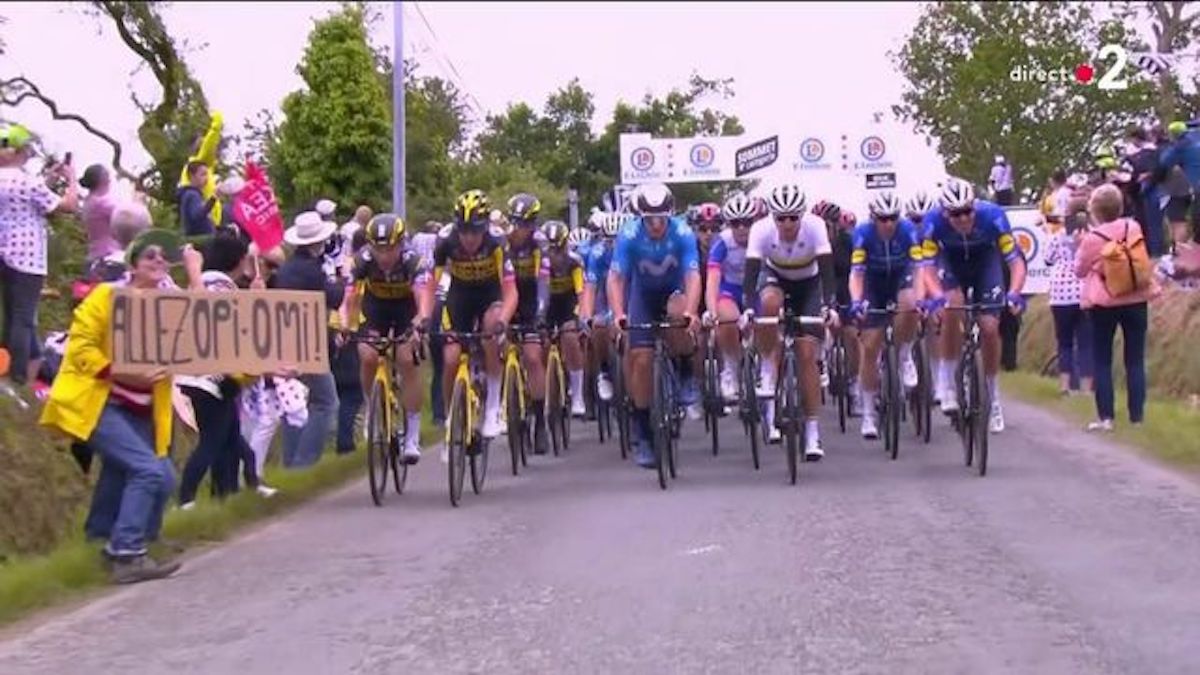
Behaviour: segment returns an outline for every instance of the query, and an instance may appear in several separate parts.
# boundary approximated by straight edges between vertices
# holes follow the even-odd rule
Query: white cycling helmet
[[[626,219],[622,214],[612,213],[605,213],[599,223],[599,231],[603,236],[608,238],[615,237],[620,230]]]
[[[674,197],[670,190],[665,184],[657,183],[650,183],[639,186],[632,200],[633,207],[636,213],[641,216],[671,216],[674,212]]]
[[[602,229],[606,220],[613,214],[595,208],[590,215],[587,221],[586,227],[593,231],[598,231]]]
[[[804,213],[806,209],[806,196],[799,186],[792,184],[784,184],[776,187],[770,192],[766,204],[773,215],[799,215]]]
[[[905,206],[906,213],[910,215],[918,215],[923,216],[933,209],[935,205],[932,199],[926,191],[920,190],[910,197]]]
[[[721,213],[726,222],[734,221],[755,220],[759,217],[758,211],[758,207],[754,200],[743,192],[738,191],[729,196],[724,202]]]
[[[590,241],[592,237],[591,233],[586,228],[576,228],[571,230],[567,238],[568,244],[572,246],[579,246],[579,245]]]
[[[944,209],[951,210],[964,209],[973,206],[975,199],[974,189],[969,182],[957,179],[949,179],[941,191],[939,197],[939,202]]]
[[[900,216],[901,206],[900,200],[891,192],[882,192],[873,196],[868,205],[868,211],[872,217],[896,217]]]

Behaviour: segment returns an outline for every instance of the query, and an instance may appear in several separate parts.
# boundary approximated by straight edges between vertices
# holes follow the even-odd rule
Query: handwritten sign
[[[171,374],[198,375],[233,373],[258,374],[275,372],[286,366],[294,367],[301,373],[329,372],[324,295],[318,292],[267,290],[230,292],[143,290],[125,288],[114,291],[110,338],[113,373],[138,375],[164,366]]]

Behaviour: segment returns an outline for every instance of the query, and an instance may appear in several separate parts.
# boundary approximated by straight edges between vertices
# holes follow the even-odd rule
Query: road
[[[193,558],[176,578],[119,590],[77,611],[42,622],[0,643],[0,673],[37,673],[685,673],[1194,673],[1200,671],[1200,488],[1193,482],[1082,433],[1033,407],[1008,403],[1010,428],[994,441],[989,475],[981,480],[962,466],[959,445],[940,421],[933,446],[905,445],[897,462],[825,420],[826,460],[802,466],[801,485],[788,486],[781,450],[773,445],[761,471],[753,472],[744,440],[729,438],[720,457],[709,456],[701,424],[688,425],[679,480],[662,493],[652,473],[621,462],[614,445],[598,446],[589,426],[566,458],[537,458],[518,479],[507,475],[507,457],[498,453],[485,492],[452,510],[446,495],[443,465],[427,457],[410,478],[409,492],[379,508],[371,507],[364,483],[339,491],[218,549]]]

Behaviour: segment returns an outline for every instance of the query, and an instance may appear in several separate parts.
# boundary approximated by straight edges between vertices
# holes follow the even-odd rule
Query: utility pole
[[[569,209],[568,214],[570,228],[574,229],[578,227],[579,223],[578,210],[578,191],[574,188],[569,188],[567,192],[567,201]]]
[[[406,124],[405,109],[403,29],[403,3],[399,0],[393,0],[394,29],[393,85],[393,147],[393,209],[402,218],[406,218],[405,197],[405,128]]]

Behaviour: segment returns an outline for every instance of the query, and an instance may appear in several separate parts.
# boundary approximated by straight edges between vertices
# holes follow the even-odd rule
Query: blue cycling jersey
[[[683,289],[685,274],[699,271],[697,239],[683,217],[676,216],[671,218],[663,237],[656,240],[650,238],[640,217],[625,224],[618,236],[612,258],[612,270],[644,291],[665,292]]]
[[[732,230],[724,230],[716,239],[710,250],[707,263],[708,269],[716,269],[720,271],[720,294],[729,295],[740,302],[742,298],[744,273],[746,253],[746,246],[739,246],[734,239]]]
[[[994,203],[983,200],[976,200],[974,208],[974,225],[969,233],[961,234],[953,228],[943,208],[939,207],[927,214],[925,221],[925,236],[922,256],[924,264],[931,264],[939,259],[954,265],[986,261],[987,257],[999,252],[1005,262],[1010,262],[1021,255],[1012,235],[1010,225],[1003,209]]]
[[[880,235],[877,225],[870,221],[856,226],[852,234],[851,270],[855,272],[865,272],[868,277],[906,274],[922,262],[922,243],[912,222],[901,218],[893,235],[889,238],[885,238]]]
[[[598,243],[588,239],[580,242],[573,247],[574,252],[579,255],[580,259],[585,261],[588,259],[591,249]]]

